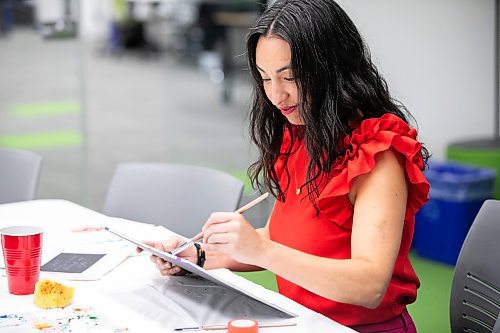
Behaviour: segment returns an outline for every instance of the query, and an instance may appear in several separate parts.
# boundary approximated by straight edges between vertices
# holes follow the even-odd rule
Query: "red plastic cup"
[[[41,228],[33,226],[13,226],[0,229],[1,240],[8,282],[9,292],[16,295],[22,295],[33,294],[35,285],[39,278],[40,272],[42,241],[42,235],[43,231]]]

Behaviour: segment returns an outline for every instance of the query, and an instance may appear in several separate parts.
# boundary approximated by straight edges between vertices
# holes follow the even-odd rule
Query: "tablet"
[[[130,255],[132,249],[128,248],[122,248],[102,251],[96,250],[79,248],[78,250],[72,249],[65,251],[48,251],[42,254],[41,271],[44,277],[53,278],[61,278],[69,280],[74,280],[91,281],[99,279],[108,272],[116,267]],[[0,250],[0,276],[5,274],[2,270],[5,268],[4,259]]]
[[[53,276],[58,278],[62,278],[70,280],[97,280],[124,261],[130,254],[131,250],[129,249],[117,249],[113,251],[70,251],[62,252],[58,253],[49,260],[41,265],[41,271],[46,277]]]
[[[281,312],[288,317],[296,317],[297,315],[253,294],[239,287],[221,279],[215,275],[193,263],[180,257],[171,254],[167,252],[161,251],[144,243],[130,237],[107,227],[103,228],[119,237],[128,241],[134,244],[138,247],[155,255],[169,262],[182,268],[191,273],[199,276],[214,283],[225,287],[251,298],[275,309]]]

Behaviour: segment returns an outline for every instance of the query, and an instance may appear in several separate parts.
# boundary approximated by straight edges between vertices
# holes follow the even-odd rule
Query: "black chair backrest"
[[[491,333],[495,327],[495,332],[500,332],[500,325],[498,321],[500,309],[500,200],[487,200],[483,204],[474,221],[468,233],[461,250],[455,269],[451,292],[450,309],[451,331],[455,333],[462,332],[475,333]]]

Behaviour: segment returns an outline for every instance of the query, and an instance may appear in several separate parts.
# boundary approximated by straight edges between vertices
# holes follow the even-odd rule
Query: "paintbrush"
[[[191,327],[179,328],[175,328],[174,331],[180,331],[184,332],[195,331],[209,331],[222,330],[226,330],[228,329],[228,325],[215,325],[211,326],[207,326]],[[264,328],[281,327],[296,326],[298,324],[294,323],[270,323],[268,324],[258,324],[259,329],[260,328]]]
[[[201,232],[196,235],[190,239],[189,239],[184,243],[170,252],[171,254],[176,255],[192,245],[203,238],[203,232]],[[268,191],[257,198],[235,211],[236,213],[240,213],[241,214],[259,203],[264,200],[269,196],[269,195]]]

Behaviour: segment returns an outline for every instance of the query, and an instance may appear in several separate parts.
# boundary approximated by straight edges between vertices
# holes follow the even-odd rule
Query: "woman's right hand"
[[[162,276],[183,275],[187,272],[180,267],[173,264],[155,255],[151,255],[150,259],[156,266]],[[163,242],[144,241],[144,243],[157,249],[165,252],[169,252],[173,250],[179,246],[185,243],[185,239],[179,236],[173,236]],[[176,255],[186,260],[196,263],[197,259],[197,251],[194,245],[193,245]],[[140,253],[144,250],[137,248],[136,251]]]

